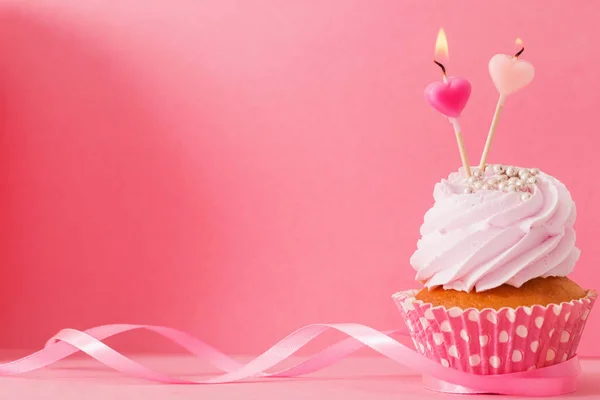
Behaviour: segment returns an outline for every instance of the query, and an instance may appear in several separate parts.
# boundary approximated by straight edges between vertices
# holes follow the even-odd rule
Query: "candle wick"
[[[522,47],[514,56],[515,59],[519,57],[524,51],[524,47]]]
[[[439,66],[442,70],[444,76],[446,76],[446,71],[445,66],[441,63],[435,60],[434,59],[434,63]]]

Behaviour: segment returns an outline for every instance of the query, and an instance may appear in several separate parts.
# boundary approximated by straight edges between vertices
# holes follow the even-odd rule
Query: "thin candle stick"
[[[479,166],[480,171],[484,172],[486,165],[487,158],[491,147],[497,126],[500,116],[506,97],[500,94],[494,114],[488,134],[484,148],[481,158]]]
[[[450,123],[453,125],[454,130],[461,158],[466,175],[468,178],[472,175],[463,138],[459,122],[457,118],[449,118]],[[440,66],[443,72],[443,82],[447,84],[448,80],[444,66],[436,61],[433,62]]]
[[[458,119],[454,118],[450,118],[450,122],[452,123],[454,130],[461,158],[466,175],[468,178],[472,175],[464,143],[462,136],[461,129]]]

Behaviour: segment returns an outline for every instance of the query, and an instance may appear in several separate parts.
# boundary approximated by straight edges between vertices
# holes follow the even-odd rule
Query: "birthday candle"
[[[517,39],[516,44],[521,48],[513,57],[505,54],[497,54],[492,57],[489,63],[489,72],[493,82],[499,93],[499,97],[489,131],[479,165],[480,170],[483,172],[486,166],[487,159],[498,123],[502,108],[508,95],[516,92],[530,83],[534,77],[535,73],[533,65],[526,61],[519,59],[524,50],[521,39]]]
[[[446,69],[442,62],[442,58],[448,58],[448,45],[446,36],[444,30],[440,29],[436,42],[436,47],[434,63],[438,65],[442,71],[442,81],[436,81],[429,84],[425,90],[425,99],[432,107],[447,117],[452,125],[454,130],[463,166],[467,177],[471,177],[471,172],[458,118],[461,114],[468,101],[471,91],[471,86],[468,80],[458,77],[447,77]]]

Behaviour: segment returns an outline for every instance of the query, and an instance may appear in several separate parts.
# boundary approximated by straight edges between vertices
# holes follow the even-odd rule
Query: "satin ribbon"
[[[251,378],[294,377],[320,370],[339,361],[365,346],[396,362],[422,374],[425,386],[433,390],[454,393],[489,393],[509,395],[542,396],[570,393],[576,389],[577,377],[581,372],[577,356],[559,364],[530,371],[497,375],[476,375],[445,367],[391,338],[390,335],[408,335],[407,329],[381,332],[364,325],[349,323],[336,324],[314,324],[305,326],[290,334],[265,352],[246,364],[241,364],[200,340],[182,331],[162,326],[120,324],[99,326],[82,332],[74,329],[63,329],[48,341],[45,348],[20,359],[0,365],[0,376],[16,375],[36,370],[55,363],[71,354],[82,351],[108,367],[127,375],[145,380],[173,384],[212,384],[233,382]],[[123,355],[102,342],[106,338],[122,333],[140,329],[149,330],[169,339],[196,356],[208,361],[225,373],[205,380],[187,380],[167,375],[150,369]],[[296,365],[274,372],[267,372],[272,368],[292,355],[326,330],[336,330],[350,337],[328,347]]]

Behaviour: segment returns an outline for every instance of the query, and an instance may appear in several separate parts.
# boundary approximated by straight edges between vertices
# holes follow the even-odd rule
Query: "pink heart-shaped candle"
[[[507,96],[517,91],[526,86],[533,80],[535,73],[533,65],[526,61],[517,59],[511,56],[504,54],[496,54],[491,59],[489,63],[489,72],[495,86],[501,96]]]
[[[425,100],[435,109],[446,116],[454,118],[459,117],[466,105],[471,93],[471,84],[465,79],[454,77],[449,77],[446,82],[439,81],[433,82],[426,87],[425,92]]]

